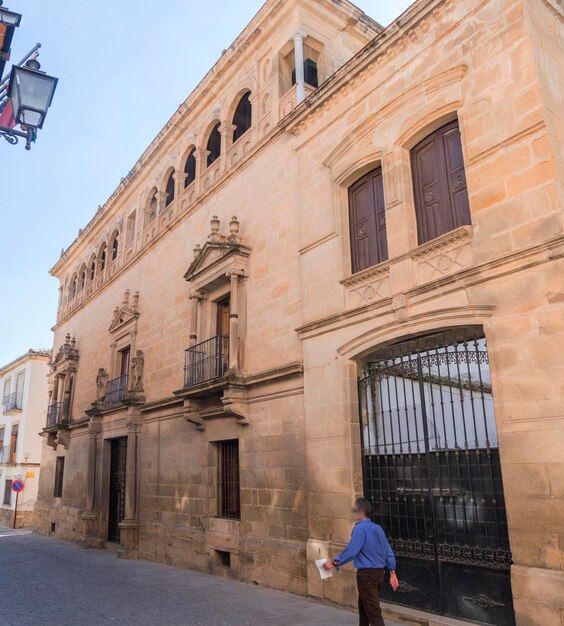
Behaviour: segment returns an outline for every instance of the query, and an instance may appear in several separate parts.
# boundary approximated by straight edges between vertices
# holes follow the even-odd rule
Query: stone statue
[[[132,360],[132,382],[131,391],[140,393],[144,391],[143,383],[144,361],[144,356],[142,350],[137,350],[136,355]]]
[[[109,378],[104,368],[100,368],[96,380],[97,396],[97,400],[101,403],[105,398],[107,389],[108,379]]]

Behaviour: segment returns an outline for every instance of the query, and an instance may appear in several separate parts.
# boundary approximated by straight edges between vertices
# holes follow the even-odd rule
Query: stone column
[[[120,524],[120,531],[121,545],[126,550],[125,556],[137,550],[138,544],[139,515],[138,510],[138,435],[140,427],[140,415],[139,408],[135,406],[130,406],[127,425],[128,430],[127,443],[126,472],[125,499],[125,515],[124,519]]]
[[[191,307],[190,316],[190,333],[189,342],[190,348],[197,344],[198,315],[200,301],[204,298],[202,294],[198,292],[193,292],[189,297]]]
[[[96,409],[86,413],[91,415],[89,425],[88,435],[89,439],[88,444],[86,486],[86,509],[79,514],[85,525],[82,546],[86,548],[94,547],[98,547],[103,543],[104,539],[101,535],[101,530],[99,526],[99,512],[96,511],[96,496],[97,470],[98,440],[101,433],[101,417]]]
[[[183,192],[185,188],[185,183],[187,176],[186,172],[176,171],[173,175],[175,182],[175,199],[178,199]]]
[[[239,274],[235,272],[231,272],[230,277],[231,284],[230,299],[230,315],[229,338],[229,370],[238,370],[239,335],[239,295],[238,291],[239,287]]]
[[[167,195],[166,191],[158,191],[156,192],[157,202],[158,206],[157,217],[164,211],[166,204]]]
[[[51,401],[54,405],[58,402],[59,390],[59,379],[60,377],[57,373],[54,377],[53,384],[53,389],[51,397]]]
[[[202,188],[202,177],[204,173],[207,168],[207,158],[210,153],[207,149],[197,148],[195,152],[196,165],[196,169],[195,186],[196,195],[200,195]]]
[[[224,121],[221,125],[219,129],[221,136],[221,154],[220,158],[221,164],[221,169],[224,170],[227,166],[227,151],[231,148],[233,141],[233,134],[236,128],[237,127],[228,121]]]
[[[294,42],[295,71],[296,75],[296,97],[298,106],[306,97],[305,86],[304,57],[303,43],[308,34],[301,30],[296,32],[293,38]]]
[[[92,513],[95,509],[95,497],[96,485],[98,440],[101,430],[100,418],[91,417],[90,421],[88,434],[89,438],[88,448],[87,469],[86,500],[86,513]]]

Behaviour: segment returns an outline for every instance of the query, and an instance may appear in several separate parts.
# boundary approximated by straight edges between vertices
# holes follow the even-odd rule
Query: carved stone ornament
[[[122,330],[130,325],[134,327],[139,316],[139,292],[135,292],[130,303],[130,291],[126,289],[121,306],[114,309],[112,320],[111,324],[109,328],[110,333],[115,333]]]
[[[100,368],[96,379],[97,401],[98,403],[102,403],[105,399],[109,377],[107,373],[104,368]]]
[[[131,368],[132,381],[131,392],[138,393],[142,393],[144,390],[143,382],[144,364],[144,356],[142,350],[136,350],[136,356],[132,360],[132,370]]]
[[[183,278],[192,284],[194,289],[206,291],[206,288],[218,279],[227,279],[230,272],[236,272],[245,273],[251,249],[242,243],[242,239],[239,234],[240,228],[240,223],[236,216],[232,217],[229,226],[229,235],[226,236],[220,233],[221,223],[217,216],[213,216],[210,222],[211,231],[203,246],[196,244],[193,249],[194,258]]]
[[[199,401],[191,399],[184,400],[183,412],[184,418],[187,422],[191,423],[199,430],[205,430],[205,425],[200,412],[202,407],[201,403]]]
[[[395,314],[396,318],[398,322],[403,322],[407,321],[409,316],[409,312],[408,308],[409,302],[407,296],[403,295],[393,297],[392,304],[392,308]]]

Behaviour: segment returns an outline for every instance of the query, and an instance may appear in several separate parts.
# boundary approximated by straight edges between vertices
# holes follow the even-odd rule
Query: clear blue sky
[[[103,204],[171,115],[264,3],[260,0],[159,0],[119,0],[109,3],[62,0],[5,0],[5,7],[23,14],[22,24],[16,32],[12,48],[12,61],[18,61],[37,41],[43,44],[40,59],[42,69],[61,78],[46,123],[30,153],[20,145],[13,147],[0,138],[0,166],[2,189],[0,196],[0,366],[31,348],[52,347],[51,327],[55,320],[58,282],[47,273],[59,257],[61,249],[68,246],[93,215],[98,205]],[[358,6],[385,26],[410,5],[412,0],[357,0]]]

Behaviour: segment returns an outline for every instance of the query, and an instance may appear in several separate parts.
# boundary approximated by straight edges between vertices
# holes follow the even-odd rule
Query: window
[[[14,408],[18,409],[22,409],[23,405],[23,400],[25,380],[25,372],[21,372],[17,375],[16,382],[16,395],[14,399]]]
[[[319,83],[318,78],[318,67],[316,62],[310,58],[307,58],[304,62],[304,82],[317,89]],[[292,85],[296,85],[296,73],[295,68],[292,73]]]
[[[79,277],[79,282],[78,289],[79,291],[83,290],[86,285],[87,281],[87,276],[88,272],[87,271],[86,266],[83,266],[80,272]]]
[[[157,190],[155,189],[151,194],[146,207],[145,214],[145,227],[154,221],[157,215],[158,207]]]
[[[252,116],[252,106],[250,100],[251,92],[247,92],[240,100],[235,111],[232,124],[233,123],[236,127],[233,133],[233,142],[236,142],[245,132],[251,128]]]
[[[58,498],[62,497],[62,496],[64,469],[65,457],[57,457],[56,460],[55,474],[54,493],[54,497]]]
[[[16,463],[17,446],[18,438],[19,426],[18,424],[14,424],[11,431],[10,450],[9,463],[13,464]]]
[[[11,385],[11,379],[6,379],[4,383],[3,392],[3,404],[6,404],[8,397],[10,393]]]
[[[240,489],[239,466],[239,440],[227,440],[218,443],[218,476],[219,498],[219,516],[223,518],[234,519],[240,519]]]
[[[70,280],[69,289],[69,299],[74,299],[77,289],[77,277],[75,273],[71,278]]]
[[[194,147],[190,152],[186,161],[184,170],[186,174],[185,187],[187,187],[195,181],[196,175],[196,150]]]
[[[111,258],[113,262],[117,259],[119,250],[119,233],[117,233],[114,237],[112,243],[112,254]]]
[[[349,214],[352,264],[352,271],[355,273],[384,261],[388,258],[385,206],[383,184],[382,169],[378,168],[368,173],[349,188]]]
[[[218,121],[213,128],[210,134],[207,144],[207,149],[209,153],[207,160],[207,167],[211,166],[221,155],[221,135],[219,129],[221,125]]]
[[[90,281],[93,281],[95,277],[96,271],[96,260],[97,259],[93,258],[90,265]]]
[[[3,504],[6,505],[10,506],[11,502],[12,486],[12,480],[10,479],[6,479],[5,482],[5,488],[4,493]]]
[[[411,158],[415,205],[419,245],[461,226],[471,224],[471,220],[460,134],[458,120],[435,131],[411,150]]]
[[[167,182],[166,189],[166,197],[165,206],[169,206],[173,202],[175,198],[175,187],[174,172],[172,172],[169,177]]]
[[[134,212],[128,216],[126,224],[126,230],[125,245],[128,246],[134,241],[135,231],[136,213]]]
[[[98,268],[99,268],[98,272],[102,272],[105,270],[106,264],[106,258],[107,254],[106,249],[106,244],[103,244],[103,245],[100,251],[99,258]]]
[[[0,453],[1,455],[1,450],[3,447],[4,443],[5,431],[5,427],[1,427],[0,430]]]

